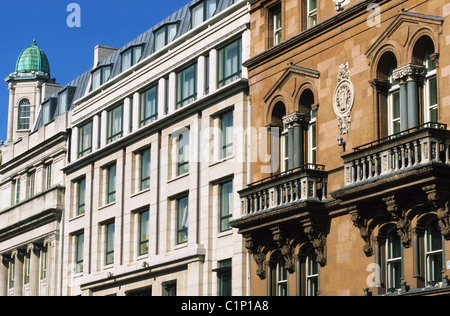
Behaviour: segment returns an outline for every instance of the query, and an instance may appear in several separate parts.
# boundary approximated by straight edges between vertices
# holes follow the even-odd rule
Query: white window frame
[[[317,162],[317,130],[316,117],[316,113],[313,109],[310,112],[310,120],[308,126],[308,163],[312,164],[316,164]]]
[[[398,95],[398,98],[400,98],[400,88],[400,84],[395,82],[392,75],[392,71],[389,77],[389,81],[391,85],[388,94],[387,102],[388,114],[388,134],[391,135],[398,133],[400,130],[401,119],[400,114],[400,107],[398,113],[399,114],[398,118],[394,118],[394,101],[395,95],[399,94]],[[395,125],[398,121],[399,130],[397,133],[395,130]],[[400,99],[399,100],[399,108],[400,106]]]
[[[431,122],[431,111],[434,110],[438,111],[437,93],[435,90],[436,96],[436,104],[430,104],[431,85],[430,83],[432,79],[436,80],[436,90],[437,90],[437,71],[435,65],[433,69],[430,68],[432,61],[429,57],[429,52],[427,51],[425,55],[424,61],[424,65],[427,70],[425,77],[423,87],[424,85],[424,119],[425,123],[427,122]],[[437,118],[436,121],[437,123]]]
[[[402,246],[399,238],[398,240],[400,248],[400,253],[401,251],[400,257],[394,257],[392,252],[393,246],[392,248],[393,240],[389,238],[390,234],[397,234],[396,228],[392,228],[387,234],[386,243],[386,286],[389,288],[394,288],[394,284],[396,277],[397,276],[392,274],[392,271],[396,271],[392,268],[396,263],[400,263],[400,271],[398,271],[401,278],[402,271],[401,264],[402,266],[403,254]],[[399,283],[395,288],[396,289],[401,288]]]
[[[307,4],[307,28],[310,28],[316,25],[317,23],[317,0],[310,0],[306,0]],[[316,4],[314,9],[311,9],[311,3],[312,1]]]

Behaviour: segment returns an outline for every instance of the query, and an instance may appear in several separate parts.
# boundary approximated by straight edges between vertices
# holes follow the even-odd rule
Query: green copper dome
[[[28,73],[33,71],[38,72],[42,72],[50,76],[50,68],[48,60],[44,52],[37,46],[35,40],[32,45],[22,51],[17,61],[16,68],[15,72],[22,73]]]

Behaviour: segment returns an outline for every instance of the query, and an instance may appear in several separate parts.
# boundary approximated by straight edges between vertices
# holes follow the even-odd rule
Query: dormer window
[[[111,74],[112,66],[110,65],[106,65],[98,68],[94,71],[92,73],[92,80],[91,91],[96,89],[106,82],[109,78]]]
[[[121,70],[122,72],[130,68],[139,61],[142,55],[143,48],[142,44],[138,46],[133,46],[129,48],[121,54]]]
[[[192,29],[196,27],[213,16],[216,11],[217,7],[217,0],[205,0],[191,8],[191,23]]]
[[[177,33],[178,27],[178,23],[172,23],[170,24],[166,24],[158,29],[154,32],[154,50],[155,52],[161,49],[165,46],[172,42],[175,37]]]

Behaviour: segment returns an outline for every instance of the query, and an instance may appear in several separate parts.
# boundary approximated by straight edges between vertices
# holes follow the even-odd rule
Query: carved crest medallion
[[[349,125],[351,122],[351,112],[354,102],[354,88],[353,84],[350,80],[350,71],[347,63],[339,65],[338,79],[338,83],[334,94],[333,103],[333,107],[336,114],[338,118],[338,126],[340,130],[341,135],[348,133],[349,129]]]

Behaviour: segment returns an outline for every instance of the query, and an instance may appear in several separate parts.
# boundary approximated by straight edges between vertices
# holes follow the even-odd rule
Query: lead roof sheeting
[[[129,48],[136,45],[143,44],[144,46],[141,60],[143,60],[154,52],[153,47],[153,32],[162,26],[169,23],[179,22],[179,27],[175,39],[181,36],[191,30],[191,16],[190,7],[205,0],[193,0],[157,24],[131,41],[101,62],[98,66],[113,64],[110,80],[121,73],[121,53],[125,51]],[[55,98],[64,89],[69,86],[76,87],[73,100],[68,108],[71,110],[75,107],[73,102],[85,95],[90,78],[91,73],[96,67],[90,69],[66,85],[48,98]],[[233,0],[218,0],[218,4],[214,15],[222,11],[233,4]],[[42,116],[40,112],[34,128],[35,131],[42,126]]]

